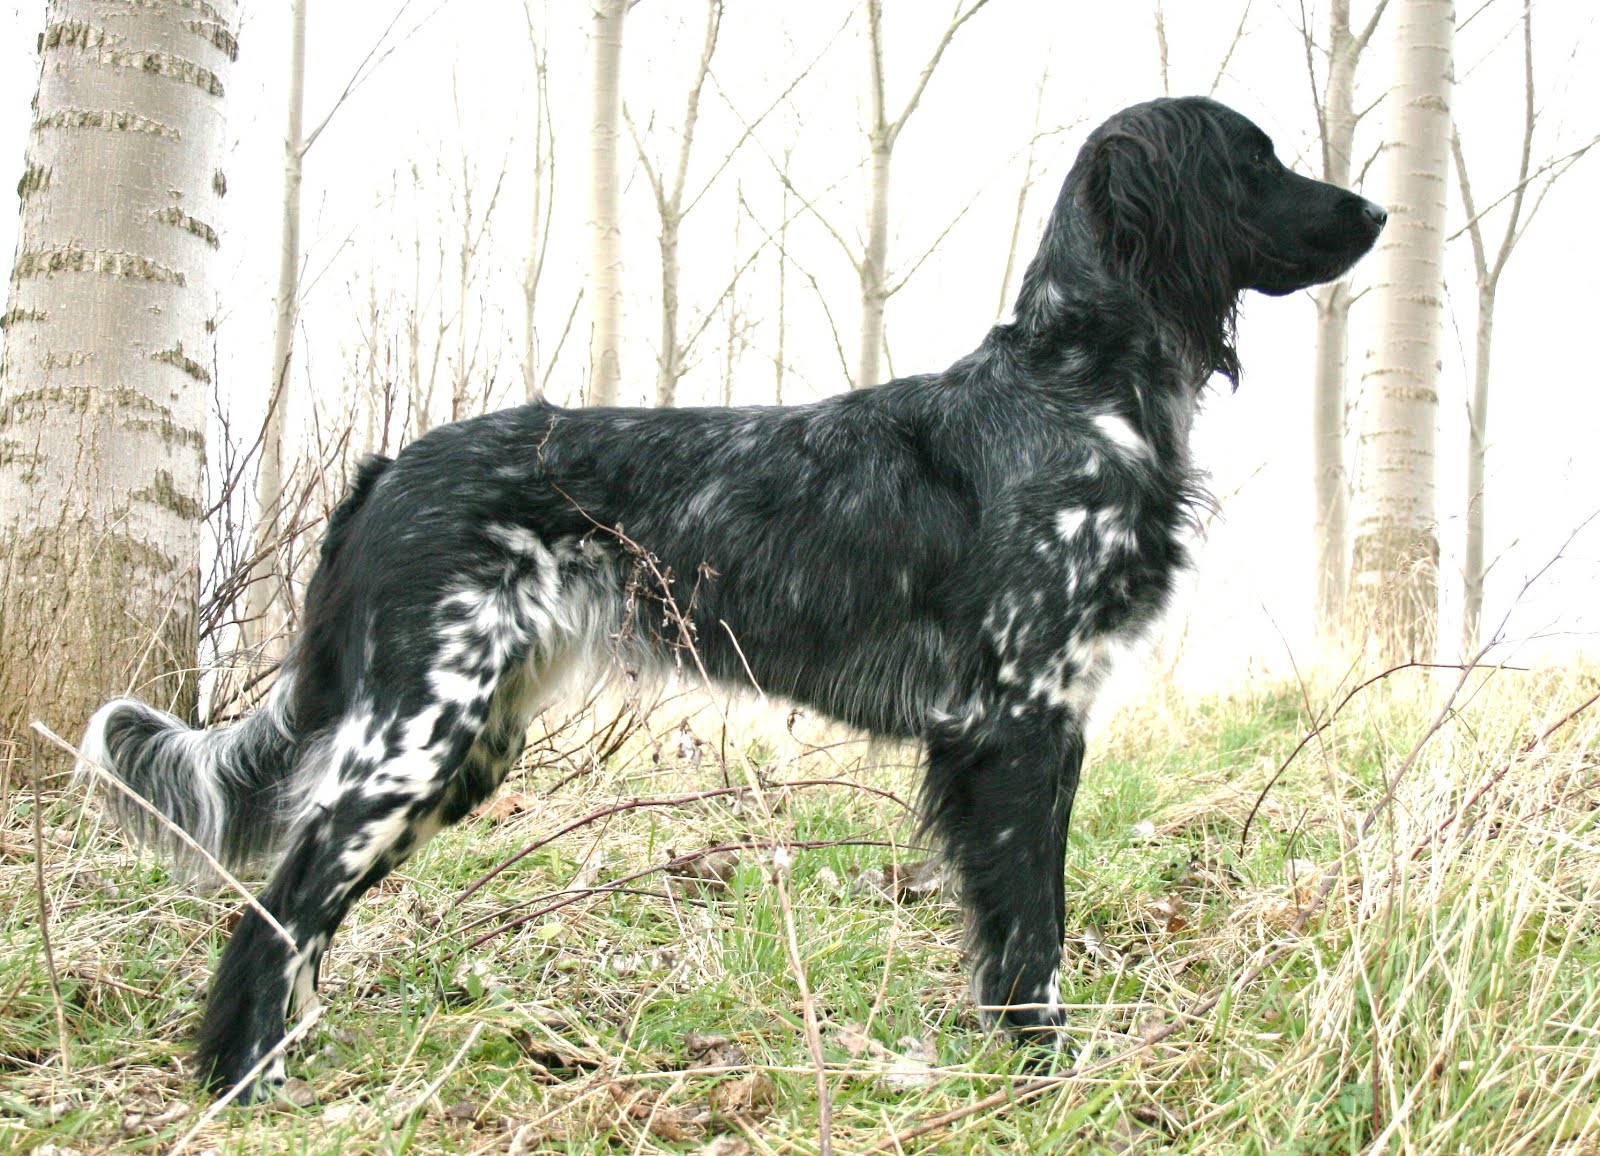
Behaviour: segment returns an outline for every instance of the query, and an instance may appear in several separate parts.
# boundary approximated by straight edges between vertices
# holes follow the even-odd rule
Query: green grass
[[[1442,705],[1453,676],[1398,675],[1361,694],[1289,767],[1242,830],[1261,789],[1343,687],[1285,688],[1202,702],[1162,696],[1126,709],[1096,739],[1073,825],[1064,985],[1078,1041],[1106,1064],[1023,1104],[992,1104],[906,1146],[945,1153],[1027,1151],[1234,1153],[1595,1151],[1600,1127],[1600,724],[1591,710],[1524,753],[1525,742],[1595,691],[1593,670],[1485,676],[1423,750],[1365,840],[1361,821]],[[357,908],[325,964],[324,1015],[290,1057],[304,1102],[223,1110],[189,1144],[223,1152],[698,1152],[720,1135],[727,1151],[819,1152],[818,1084],[789,937],[792,931],[820,1029],[836,1151],[853,1152],[1030,1079],[1019,1054],[983,1037],[964,988],[959,910],[947,891],[894,903],[865,879],[928,858],[901,800],[914,798],[913,753],[869,744],[749,707],[728,726],[707,706],[692,715],[699,761],[679,766],[681,703],[656,717],[610,762],[543,791],[586,765],[581,739],[506,785],[523,809],[447,831]],[[169,1151],[209,1107],[187,1080],[187,1047],[236,899],[194,887],[126,848],[75,795],[46,795],[35,849],[31,795],[10,794],[0,832],[0,1150]],[[842,841],[796,852],[785,875],[763,850],[743,850],[722,885],[648,875],[467,947],[505,918],[709,846]],[[679,796],[759,776],[771,815],[746,794],[615,813],[548,844],[464,899],[468,887],[502,860],[574,819],[638,796]],[[34,872],[42,857],[57,996],[43,949]],[[1179,1029],[1142,1051],[1137,1042],[1177,1016]],[[840,779],[833,787],[783,790],[784,781]],[[1490,779],[1484,795],[1430,839]]]

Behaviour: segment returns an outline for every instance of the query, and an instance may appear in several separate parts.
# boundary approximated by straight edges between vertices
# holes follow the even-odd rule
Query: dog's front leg
[[[968,958],[974,995],[986,1024],[1010,1032],[1020,1041],[1061,1047],[1064,1016],[1058,984],[1064,929],[1064,861],[1068,825],[1083,755],[1082,722],[1071,709],[1037,700],[1001,701],[967,718],[943,725],[930,736],[925,799],[928,819],[959,876],[968,924]]]

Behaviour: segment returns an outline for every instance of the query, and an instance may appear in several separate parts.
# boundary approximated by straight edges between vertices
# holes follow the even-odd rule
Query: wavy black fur
[[[1280,294],[1339,276],[1374,243],[1385,213],[1359,196],[1287,172],[1255,125],[1213,101],[1192,98],[1150,102],[1117,114],[1089,137],[1066,181],[1021,290],[1015,317],[949,369],[794,407],[678,410],[517,408],[437,429],[390,460],[371,459],[332,522],[270,718],[200,737],[128,700],[108,705],[92,722],[85,749],[230,859],[274,844],[283,857],[261,899],[297,940],[294,952],[247,911],[220,966],[199,1042],[200,1071],[214,1089],[238,1083],[282,1034],[286,1012],[313,992],[320,955],[351,903],[427,838],[491,793],[519,751],[527,718],[572,677],[671,667],[684,636],[670,606],[692,614],[695,646],[713,677],[788,697],[874,732],[926,743],[925,816],[962,880],[975,994],[993,1023],[1016,1033],[1059,1039],[1064,846],[1083,753],[1083,720],[1115,645],[1143,631],[1167,601],[1200,488],[1187,449],[1198,393],[1215,372],[1238,379],[1233,316],[1244,289]],[[670,605],[639,560],[642,549],[674,580]]]

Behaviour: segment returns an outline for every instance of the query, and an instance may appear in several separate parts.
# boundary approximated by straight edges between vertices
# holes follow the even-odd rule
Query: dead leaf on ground
[[[140,1129],[157,1130],[186,1116],[190,1110],[190,1105],[185,1102],[177,1101],[164,1105],[153,1095],[136,1099],[124,1116],[121,1127],[123,1132],[133,1132]]]
[[[713,1139],[697,1151],[696,1156],[750,1156],[752,1151],[748,1142],[741,1137],[731,1136],[721,1136]]]
[[[946,884],[946,872],[942,863],[935,859],[902,863],[893,862],[881,868],[866,868],[857,875],[850,889],[853,895],[885,899],[898,905],[940,895]]]
[[[684,1051],[691,1059],[689,1069],[713,1068],[742,1066],[748,1062],[748,1058],[741,1046],[725,1035],[688,1031],[684,1037]]]
[[[1165,1143],[1165,1135],[1125,1115],[1120,1117],[1102,1134],[1107,1150],[1120,1156],[1127,1154],[1150,1151],[1154,1147]]]
[[[291,1103],[300,1108],[308,1108],[317,1103],[317,1097],[313,1088],[302,1079],[292,1077],[287,1079],[280,1089],[280,1094]]]
[[[478,809],[476,815],[493,823],[500,823],[533,807],[538,797],[518,792],[507,792],[496,795]]]
[[[860,1025],[846,1024],[842,1025],[832,1025],[832,1034],[837,1043],[843,1046],[852,1058],[859,1058],[861,1054],[873,1047],[882,1047],[868,1037]]]
[[[1103,933],[1098,927],[1091,924],[1084,927],[1082,933],[1082,943],[1087,953],[1113,966],[1120,966],[1123,962],[1123,956],[1117,950],[1106,944]]]
[[[1180,932],[1188,928],[1190,923],[1186,915],[1187,905],[1176,893],[1159,898],[1149,906],[1148,911],[1162,929],[1169,934]]]
[[[618,1110],[617,1124],[627,1119],[642,1127],[653,1136],[669,1142],[680,1142],[698,1138],[703,1135],[711,1118],[711,1109],[706,1106],[677,1107],[667,1103],[663,1092],[611,1083],[607,1088]]]
[[[538,1077],[550,1081],[574,1078],[602,1067],[603,1059],[549,1032],[520,1028],[511,1032],[510,1036],[528,1062],[534,1066]]]
[[[1296,901],[1300,903],[1307,902],[1314,894],[1322,880],[1322,870],[1318,864],[1307,859],[1293,858],[1286,861],[1284,865],[1284,873],[1285,881]]]
[[[904,1091],[930,1086],[936,1081],[933,1066],[937,1061],[937,1052],[934,1040],[929,1036],[918,1037],[906,1036],[897,1041],[895,1046],[899,1053],[882,1077],[883,1084],[892,1091]]]
[[[674,864],[669,871],[669,881],[679,895],[701,891],[726,889],[739,866],[740,856],[736,850],[722,850],[691,858],[680,864]],[[676,858],[676,852],[669,849],[668,855]]]
[[[712,1110],[721,1117],[728,1119],[747,1119],[763,1115],[770,1110],[776,1099],[776,1085],[769,1073],[762,1071],[754,1071],[719,1084],[711,1090],[709,1099]]]
[[[858,1024],[833,1025],[831,1033],[835,1042],[846,1049],[852,1058],[859,1058],[864,1054],[871,1059],[887,1065],[878,1078],[891,1091],[902,1091],[929,1086],[936,1081],[937,1047],[932,1036],[906,1036],[896,1041],[894,1048],[888,1047],[869,1037]]]

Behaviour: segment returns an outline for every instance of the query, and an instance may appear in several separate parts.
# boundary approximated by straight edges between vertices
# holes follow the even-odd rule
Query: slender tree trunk
[[[50,0],[41,42],[41,70],[22,181],[19,238],[5,315],[6,352],[0,387],[0,724],[9,734],[32,717],[73,732],[103,697],[131,686],[184,714],[193,712],[199,541],[214,259],[222,179],[224,87],[236,52],[234,0],[213,0],[203,10],[162,3],[132,5],[105,0]]]
[[[662,304],[656,404],[660,407],[670,407],[676,404],[678,382],[685,371],[685,352],[679,344],[679,290],[680,270],[678,252],[681,219],[668,220],[663,217],[659,245],[662,273]]]
[[[289,399],[290,372],[299,295],[300,229],[303,168],[303,118],[307,0],[293,0],[291,10],[290,75],[284,146],[284,184],[274,338],[266,415],[256,489],[258,520],[255,541],[256,558],[246,599],[245,644],[265,660],[281,660],[286,648],[291,600],[284,578],[285,561],[281,554],[282,518],[284,499],[284,437]]]
[[[881,378],[881,352],[883,347],[886,304],[888,299],[887,280],[889,189],[893,146],[885,135],[874,133],[870,158],[870,176],[866,247],[860,267],[862,321],[855,387],[860,388],[878,384]]]
[[[613,406],[617,402],[621,376],[622,268],[618,159],[623,28],[627,0],[592,0],[591,48],[592,58],[590,141],[589,225],[590,245],[589,275],[591,320],[589,404]]]
[[[880,353],[883,345],[887,271],[889,186],[895,132],[887,118],[882,35],[882,0],[868,0],[867,8],[870,79],[869,178],[866,223],[866,247],[858,266],[861,295],[861,320],[855,388],[865,388],[880,382]]]
[[[1346,282],[1338,282],[1318,289],[1313,295],[1317,310],[1315,352],[1313,416],[1313,451],[1316,552],[1316,620],[1319,631],[1326,637],[1336,636],[1342,625],[1348,567],[1348,511],[1349,483],[1345,460],[1347,417],[1346,379],[1350,296]]]
[[[1475,204],[1464,150],[1458,133],[1451,141],[1475,267],[1478,308],[1475,327],[1475,351],[1472,392],[1468,413],[1469,432],[1466,489],[1466,529],[1463,568],[1462,654],[1469,656],[1479,650],[1485,576],[1485,497],[1487,436],[1494,314],[1499,279],[1518,241],[1563,168],[1552,171],[1524,217],[1536,121],[1531,1],[1524,0],[1522,16],[1524,79],[1523,104],[1523,133],[1518,171],[1499,248],[1490,256],[1483,237],[1483,224]]]
[[[1479,283],[1472,393],[1468,416],[1468,451],[1466,467],[1466,530],[1463,566],[1463,603],[1462,654],[1468,657],[1479,648],[1485,572],[1485,530],[1483,505],[1493,327],[1496,285]]]
[[[774,404],[784,405],[784,395],[787,321],[786,317],[787,271],[789,260],[787,246],[787,236],[789,220],[789,183],[787,176],[789,156],[786,152],[780,207],[781,211],[778,235],[777,276],[776,347],[774,361]]]
[[[861,286],[861,331],[854,388],[870,387],[882,380],[881,361],[885,345],[884,331],[886,302],[905,282],[891,285],[888,266],[890,178],[894,147],[902,130],[919,105],[920,100],[950,43],[963,25],[987,4],[988,0],[974,0],[964,9],[958,4],[936,48],[923,67],[913,91],[895,119],[889,120],[885,83],[882,0],[866,0],[870,77],[869,175],[865,252],[855,261]]]
[[[1346,382],[1350,295],[1348,281],[1336,281],[1313,292],[1317,315],[1313,418],[1313,454],[1316,551],[1316,607],[1318,628],[1327,636],[1336,635],[1342,624],[1348,567],[1348,479],[1345,444],[1347,429]],[[1357,115],[1354,108],[1356,66],[1365,43],[1351,32],[1349,0],[1335,0],[1330,7],[1328,72],[1320,118],[1323,153],[1323,180],[1345,187],[1349,185]]]
[[[1391,219],[1379,249],[1375,280],[1376,316],[1374,343],[1363,378],[1364,404],[1350,596],[1357,623],[1364,623],[1384,658],[1432,658],[1436,648],[1439,546],[1434,471],[1442,310],[1446,169],[1450,141],[1454,15],[1452,0],[1401,0],[1396,9],[1397,39],[1387,144]]]
[[[531,8],[525,0],[524,6],[535,75],[534,109],[533,203],[530,218],[529,250],[522,283],[524,302],[524,352],[523,365],[525,397],[530,403],[543,400],[543,391],[539,376],[536,318],[536,303],[554,206],[553,135],[548,103],[548,51],[537,37]]]

